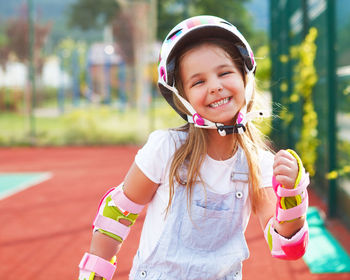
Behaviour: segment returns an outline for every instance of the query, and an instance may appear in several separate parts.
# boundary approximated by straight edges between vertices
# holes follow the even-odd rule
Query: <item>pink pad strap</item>
[[[306,221],[301,229],[294,235],[289,239],[282,236],[278,234],[275,230],[273,226],[273,218],[271,218],[268,223],[264,231],[265,238],[268,243],[271,253],[273,257],[282,259],[287,260],[294,260],[298,259],[304,255],[307,247],[308,241],[308,226]]]
[[[278,201],[276,207],[276,219],[278,222],[289,221],[302,216],[306,213],[308,206],[308,200],[307,187],[310,183],[309,174],[305,172],[304,168],[301,166],[301,177],[299,183],[295,188],[291,189],[284,188],[276,179],[273,175],[272,182],[272,186],[276,194]],[[294,207],[293,208],[285,209],[281,208],[280,202],[282,197],[291,197],[301,195],[302,202]]]
[[[127,213],[139,214],[142,210],[144,207],[144,205],[142,205],[135,203],[132,201],[125,195],[123,190],[121,186],[119,186],[111,195],[111,197],[115,204],[121,211],[127,215]]]
[[[293,189],[288,189],[281,186],[281,185],[277,183],[277,187],[275,187],[275,189],[277,196],[282,197],[291,197],[302,194],[306,189],[308,186],[310,182],[309,176],[310,175],[306,174],[302,177],[301,181],[297,187]]]
[[[85,270],[97,273],[99,276],[103,277],[107,280],[111,280],[116,269],[116,268],[113,264],[102,258],[88,253],[85,253],[79,265],[80,270]]]
[[[306,212],[308,207],[308,195],[306,191],[305,194],[303,201],[298,205],[292,208],[287,209],[283,209],[279,207],[276,208],[276,217],[277,221],[281,222],[282,221],[289,221],[300,217],[304,215],[305,215]]]
[[[124,240],[125,240],[128,235],[130,231],[130,227],[124,225],[112,219],[103,216],[98,214],[93,224],[96,227],[106,231],[114,234],[120,237]]]

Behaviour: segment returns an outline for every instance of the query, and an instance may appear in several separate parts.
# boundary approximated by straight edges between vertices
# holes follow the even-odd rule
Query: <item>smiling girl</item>
[[[238,30],[231,24],[221,18],[210,16],[198,16],[184,21],[174,27],[164,41],[160,55],[158,84],[162,94],[168,102],[187,123],[184,127],[153,132],[144,147],[140,149],[122,185],[112,189],[103,197],[95,220],[90,252],[85,254],[80,264],[80,279],[111,279],[116,265],[108,262],[117,252],[144,205],[148,206],[139,246],[130,275],[130,279],[242,279],[242,262],[249,257],[249,253],[244,234],[252,211],[257,215],[272,255],[284,259],[297,259],[304,254],[308,237],[308,230],[305,218],[308,202],[307,190],[308,177],[297,154],[291,150],[282,150],[274,154],[267,149],[262,136],[252,121],[256,117],[264,117],[264,111],[254,111],[254,74],[257,66],[250,46]]]

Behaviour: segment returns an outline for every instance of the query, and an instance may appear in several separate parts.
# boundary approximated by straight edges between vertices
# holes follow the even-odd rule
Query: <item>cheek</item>
[[[239,96],[238,97],[242,104],[243,103],[245,102],[245,92],[244,87],[243,87],[240,92]]]
[[[244,85],[241,81],[241,83],[236,83],[232,88],[232,92],[234,92],[234,98],[236,101],[236,102],[240,104],[244,102],[245,100],[245,90]]]
[[[192,90],[187,96],[189,101],[193,107],[198,106],[203,104],[205,100],[205,95],[201,93],[201,91],[196,90]]]

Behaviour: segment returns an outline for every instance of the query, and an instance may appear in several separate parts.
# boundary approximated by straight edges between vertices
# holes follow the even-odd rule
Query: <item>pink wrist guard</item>
[[[273,218],[271,218],[268,223],[264,231],[264,235],[267,242],[269,246],[271,253],[273,257],[282,259],[287,260],[294,260],[298,259],[304,255],[305,253],[308,241],[308,226],[306,220],[304,225],[292,238],[288,239],[282,236],[276,232],[273,226]]]
[[[278,182],[273,175],[272,182],[272,186],[274,190],[277,197],[276,214],[276,220],[280,223],[286,221],[290,221],[305,215],[307,211],[308,205],[308,198],[307,187],[310,182],[308,173],[306,173],[301,161],[297,154],[291,150],[286,150],[289,152],[295,157],[298,163],[298,167],[299,169],[295,185],[293,189],[289,189],[285,188]],[[286,207],[286,200],[290,197],[294,197],[296,201],[294,207]]]
[[[104,259],[95,255],[89,254],[90,253],[85,253],[79,265],[80,271],[81,269],[81,274],[85,272],[92,273],[96,273],[97,275],[102,277],[107,280],[111,280],[116,269],[116,266]]]

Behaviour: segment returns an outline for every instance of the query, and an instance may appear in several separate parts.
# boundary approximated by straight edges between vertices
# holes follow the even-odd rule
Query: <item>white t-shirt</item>
[[[158,130],[150,134],[148,141],[138,152],[135,158],[135,162],[142,172],[152,181],[160,185],[152,200],[148,205],[147,213],[142,231],[139,248],[139,252],[141,259],[148,258],[160,237],[165,225],[165,210],[169,201],[169,170],[173,156],[177,148],[179,148],[186,138],[187,133],[173,130]],[[224,194],[232,191],[232,184],[228,184],[231,180],[231,174],[236,158],[237,152],[234,156],[226,160],[220,161],[215,160],[207,155],[201,167],[200,172],[203,180],[211,191],[221,194]],[[272,185],[273,159],[273,153],[266,151],[260,151],[260,165],[262,177],[260,187],[269,187]],[[245,229],[248,223],[251,210],[248,200],[244,207],[244,215],[243,220]],[[243,195],[248,196],[248,187]]]

